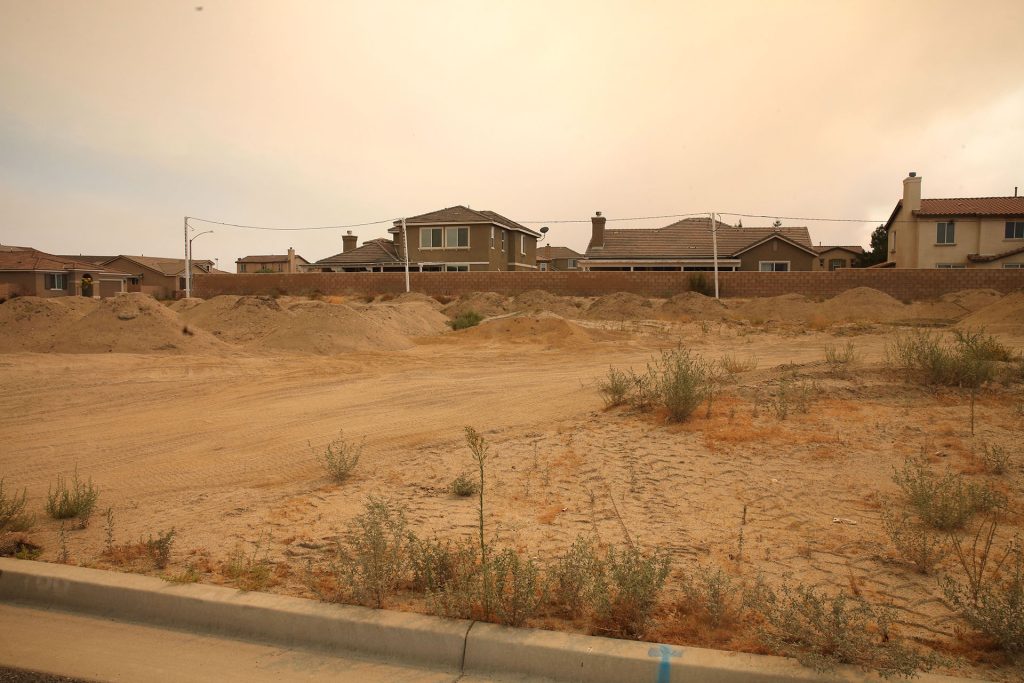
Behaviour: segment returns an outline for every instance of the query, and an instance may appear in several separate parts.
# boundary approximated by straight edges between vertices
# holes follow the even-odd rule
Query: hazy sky
[[[28,245],[54,253],[181,255],[183,215],[270,226],[336,225],[413,215],[456,204],[497,211],[517,220],[587,219],[597,209],[610,218],[708,211],[885,219],[898,199],[907,170],[919,172],[925,197],[1010,195],[1024,179],[1024,1],[811,2],[411,1],[292,1],[0,0],[0,243]],[[283,253],[290,245],[311,261],[341,251],[341,231],[257,232],[218,227],[195,242],[195,257],[218,259],[225,270],[244,254]],[[865,244],[873,225],[809,223],[815,242]],[[585,248],[590,223],[552,226],[551,243]],[[384,235],[386,226],[356,229],[361,240]],[[664,220],[614,224],[618,227],[658,227]]]

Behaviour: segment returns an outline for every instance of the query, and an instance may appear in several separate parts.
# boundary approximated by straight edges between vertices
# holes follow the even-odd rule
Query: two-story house
[[[492,211],[475,210],[459,205],[405,219],[410,265],[420,271],[530,271],[537,270],[537,241],[541,234]],[[399,261],[404,261],[402,230],[402,221],[398,220],[390,229]]]
[[[922,199],[921,177],[912,171],[903,182],[903,197],[897,203],[885,227],[887,233],[888,259],[884,266],[906,268],[1024,268],[1024,197],[1013,196],[997,197]]]

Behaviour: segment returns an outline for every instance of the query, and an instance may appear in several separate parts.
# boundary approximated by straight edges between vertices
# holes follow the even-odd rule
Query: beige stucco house
[[[714,271],[714,245],[710,217],[687,218],[662,228],[650,229],[605,229],[605,216],[598,212],[592,219],[592,237],[580,266],[585,271]],[[751,271],[772,272],[811,271],[820,255],[813,247],[807,227],[747,228],[729,225],[716,220],[713,227],[717,233],[718,267],[719,271]]]
[[[884,265],[901,268],[1024,268],[1024,198],[1019,196],[935,199],[922,198],[921,177],[912,172],[903,182],[903,197],[897,203],[886,225],[888,250],[888,260]]]
[[[236,273],[290,273],[303,272],[309,263],[305,258],[296,254],[294,248],[289,247],[286,254],[270,255],[249,255],[236,260]]]
[[[819,271],[833,271],[845,268],[858,267],[862,256],[865,252],[863,247],[856,245],[820,245],[814,248],[818,253],[818,258],[813,264],[812,270]]]
[[[130,274],[111,267],[69,257],[49,254],[29,247],[0,246],[0,298],[4,299],[16,296],[34,296],[45,297],[68,296],[108,297],[127,290]]]
[[[573,271],[580,270],[579,263],[585,256],[567,247],[559,246],[544,245],[538,249],[537,262],[539,271]]]

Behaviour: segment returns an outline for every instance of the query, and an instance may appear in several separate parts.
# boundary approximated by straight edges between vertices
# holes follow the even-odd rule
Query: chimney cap
[[[917,175],[916,171],[910,171],[909,173],[909,177],[911,178],[915,178]]]
[[[596,216],[600,217],[602,214],[602,212],[600,211],[596,211]]]
[[[352,235],[352,231],[351,230],[347,230],[346,234],[348,235]]]

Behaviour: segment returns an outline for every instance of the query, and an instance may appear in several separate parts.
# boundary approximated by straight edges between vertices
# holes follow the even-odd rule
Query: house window
[[[538,264],[539,270],[542,272],[546,272],[548,269],[548,264],[545,262],[543,262]]]
[[[1004,235],[1005,239],[1024,239],[1024,221],[1007,221],[1005,225],[1005,231]]]
[[[830,259],[828,269],[832,271],[846,267],[846,259]]]
[[[245,273],[246,271],[246,264],[244,263],[240,263],[239,266],[239,273]]]
[[[503,252],[505,251],[506,241],[506,230],[502,230],[501,233],[501,251]]]
[[[51,273],[45,275],[45,280],[46,288],[50,290],[67,290],[67,276],[64,274],[55,274]]]
[[[577,263],[576,259],[568,259],[567,262],[567,268],[570,269],[574,269],[577,267]]]
[[[1024,269],[1024,263],[1007,263],[1002,266],[1003,269]]]
[[[762,272],[788,272],[790,263],[789,261],[759,261],[759,270]]]
[[[522,255],[526,255],[526,245],[527,237],[524,233],[522,236],[521,234],[521,253]]]
[[[936,244],[955,244],[955,228],[954,223],[950,221],[950,222],[937,222],[936,240]]]
[[[937,263],[935,268],[942,269],[965,269],[967,265],[963,264],[943,263]]]
[[[469,266],[460,264],[445,264],[445,272],[469,272]]]
[[[445,248],[464,248],[469,246],[469,227],[449,227],[445,229]]]
[[[490,247],[492,250],[495,246],[495,227],[491,225],[490,230]]]
[[[443,244],[443,229],[439,227],[437,228],[420,228],[420,249],[429,249],[442,248]]]

